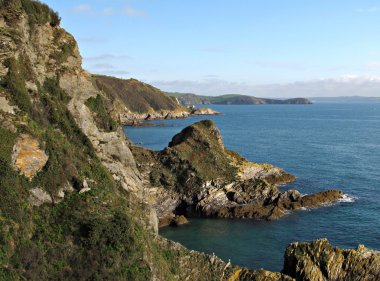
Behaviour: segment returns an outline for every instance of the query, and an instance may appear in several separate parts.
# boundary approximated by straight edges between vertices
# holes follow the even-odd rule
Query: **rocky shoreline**
[[[167,149],[157,152],[134,146],[127,140],[120,125],[130,112],[155,112],[170,107],[162,117],[175,117],[179,111],[177,101],[165,96],[155,88],[135,80],[126,81],[114,78],[95,78],[81,67],[82,62],[76,40],[59,26],[60,16],[39,1],[21,0],[5,0],[0,4],[0,79],[0,153],[0,280],[7,280],[208,280],[256,280],[260,281],[295,280],[331,281],[344,280],[380,280],[380,253],[361,246],[356,250],[341,250],[334,248],[325,240],[309,243],[293,243],[286,252],[283,273],[248,269],[226,262],[215,256],[189,250],[177,243],[164,239],[158,235],[158,224],[180,224],[185,222],[185,216],[242,217],[277,219],[294,209],[332,203],[342,196],[341,191],[330,191],[304,196],[295,191],[280,192],[278,185],[295,180],[294,176],[272,165],[251,163],[239,155],[225,148],[219,131],[211,121],[203,121],[188,127],[175,136]],[[146,102],[153,94],[157,98],[151,103]]]
[[[185,217],[243,218],[274,220],[281,218],[291,211],[303,208],[316,207],[333,203],[342,198],[343,194],[340,190],[329,190],[309,195],[302,196],[298,190],[279,191],[278,186],[294,181],[295,177],[279,168],[269,164],[260,164],[249,162],[238,154],[225,148],[219,130],[211,120],[203,120],[188,127],[174,137],[166,149],[158,152],[149,150],[138,146],[130,147],[138,165],[139,170],[148,188],[144,189],[145,196],[156,211],[159,219],[159,226],[176,225],[186,223]]]
[[[145,122],[150,121],[184,119],[192,117],[214,115],[219,115],[222,113],[209,108],[194,108],[187,111],[162,111],[153,113],[139,114],[134,113],[128,114],[120,118],[122,123],[124,126],[139,127],[165,126],[164,125]]]

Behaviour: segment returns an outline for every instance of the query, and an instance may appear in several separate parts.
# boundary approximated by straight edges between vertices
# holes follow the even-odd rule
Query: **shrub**
[[[86,104],[94,114],[94,118],[96,123],[99,128],[104,130],[108,132],[116,130],[117,126],[117,123],[110,117],[105,108],[104,102],[102,97],[99,95],[97,95],[96,98],[92,97],[87,100]]]
[[[22,63],[14,58],[10,58],[4,63],[9,69],[7,76],[2,80],[2,86],[8,89],[11,94],[12,101],[24,112],[31,112],[32,106],[27,89],[25,83],[27,76],[27,71],[25,67]]]
[[[61,18],[60,18],[58,13],[49,8],[49,6],[38,1],[30,0],[21,0],[22,7],[27,14],[29,19],[29,23],[32,25],[39,24],[45,24],[49,22],[51,26],[56,26],[60,24]]]

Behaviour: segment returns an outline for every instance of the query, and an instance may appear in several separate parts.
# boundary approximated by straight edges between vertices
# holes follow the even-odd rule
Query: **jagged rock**
[[[221,134],[215,124],[209,120],[204,120],[196,123],[182,130],[179,134],[175,135],[166,149],[160,152],[155,152],[139,147],[132,147],[132,151],[139,164],[139,169],[145,181],[154,186],[154,193],[157,198],[152,205],[157,211],[160,221],[160,226],[167,226],[173,219],[175,213],[191,216],[198,216],[228,218],[250,218],[274,220],[285,216],[289,211],[299,209],[303,207],[315,207],[335,202],[344,195],[339,190],[327,191],[302,197],[298,190],[279,191],[278,185],[296,180],[294,176],[273,165],[252,163],[236,153],[228,150],[224,146]],[[162,194],[168,194],[168,188],[172,195],[163,199]],[[177,198],[169,202],[167,198]]]
[[[342,250],[331,245],[327,239],[322,239],[309,243],[291,243],[286,250],[283,273],[301,281],[338,281],[342,280],[351,281],[375,281],[380,280],[380,252],[371,250],[361,245],[354,250]]]
[[[0,97],[0,111],[4,111],[3,112],[11,114],[15,114],[15,107],[10,105],[8,100],[5,97],[1,96]]]
[[[173,226],[178,226],[186,224],[190,223],[189,222],[185,216],[181,215],[180,216],[176,216],[171,220],[170,225]]]
[[[40,145],[38,140],[26,134],[22,134],[18,139],[14,147],[12,156],[12,160],[14,168],[20,171],[20,173],[31,179],[44,167],[48,160],[48,157],[43,150],[40,149]]]
[[[91,188],[87,188],[89,187],[85,188],[82,188],[79,192],[79,194],[81,194],[91,191]]]
[[[221,113],[212,109],[208,108],[199,108],[197,109],[193,109],[191,112],[192,115],[217,115],[221,114]]]
[[[30,195],[29,200],[32,205],[38,207],[45,203],[51,203],[53,202],[52,198],[47,192],[40,188],[35,188],[30,190]]]

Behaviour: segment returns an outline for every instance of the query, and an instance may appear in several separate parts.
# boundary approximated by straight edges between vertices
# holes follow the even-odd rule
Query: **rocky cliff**
[[[314,281],[333,281],[344,280],[371,281],[380,280],[380,252],[371,250],[360,244],[357,249],[343,250],[332,246],[325,238],[311,243],[293,243],[289,245],[286,251],[283,272],[297,280]]]
[[[187,137],[183,135],[174,138],[166,158],[145,149],[142,153],[161,161],[169,161],[161,164],[167,170],[168,188],[152,187],[145,175],[140,173],[142,162],[137,162],[130,149],[131,145],[123,134],[117,118],[110,113],[110,97],[94,82],[94,77],[81,68],[81,59],[75,39],[59,26],[60,17],[47,6],[32,0],[0,0],[0,280],[294,280],[288,275],[260,270],[248,270],[225,262],[216,257],[188,250],[178,244],[166,240],[157,235],[157,215],[149,196],[150,192],[162,193],[166,200],[173,200],[166,192],[171,192],[174,201],[178,195],[177,189],[186,188],[183,179],[194,170],[194,178],[208,181],[210,174],[202,170],[202,163],[193,166],[190,161],[193,156],[187,153],[187,146],[197,138],[209,146],[215,147],[222,158],[213,160],[223,172],[213,171],[211,175],[224,175],[225,179],[238,176],[244,179],[253,173],[265,178],[268,172],[276,168],[261,168],[260,174],[254,173],[256,166],[248,165],[250,169],[239,171],[239,165],[232,165],[224,158],[241,159],[224,149],[217,129],[207,122],[196,128],[214,134],[203,140],[196,130]],[[152,181],[158,180],[165,187],[165,177],[152,173]],[[176,174],[164,165],[173,161],[173,167],[182,167]],[[276,182],[277,176],[268,181]]]
[[[177,216],[198,216],[228,218],[251,218],[272,220],[280,218],[290,211],[306,207],[314,207],[332,203],[342,197],[342,192],[337,190],[330,190],[311,195],[303,196],[296,190],[280,191],[278,186],[295,180],[295,177],[277,167],[267,164],[260,164],[249,162],[238,154],[225,148],[220,132],[214,123],[209,120],[204,120],[188,127],[174,137],[165,150],[158,152],[152,151],[139,147],[132,147],[132,151],[138,163],[138,167],[147,186],[152,186],[144,191],[150,199],[150,203],[157,211],[161,226],[169,224],[177,224]]]

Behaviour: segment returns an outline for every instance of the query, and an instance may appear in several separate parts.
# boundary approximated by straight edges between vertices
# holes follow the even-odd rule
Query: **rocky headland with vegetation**
[[[113,97],[106,88],[118,82],[111,77],[106,83],[82,69],[82,60],[75,39],[60,26],[60,17],[46,5],[33,0],[0,0],[0,251],[0,280],[273,280],[379,280],[379,253],[361,246],[356,250],[341,250],[334,248],[324,240],[311,243],[297,243],[290,245],[286,253],[283,273],[243,268],[222,260],[215,256],[189,250],[177,243],[166,240],[158,235],[160,213],[226,217],[279,218],[288,210],[335,201],[342,194],[337,190],[306,197],[294,191],[281,192],[277,185],[295,178],[275,166],[250,163],[240,156],[224,147],[219,131],[211,121],[204,121],[190,126],[174,138],[168,148],[161,152],[155,152],[134,146],[122,132],[123,118],[133,106],[116,85]],[[148,99],[150,88],[144,84],[143,91],[131,90],[137,101],[145,102],[138,93]],[[160,195],[175,203],[157,204]],[[167,97],[168,106],[168,112],[175,104],[175,100]],[[156,111],[150,102],[144,106],[152,111]],[[152,162],[157,168],[147,168],[147,161]],[[131,80],[132,90],[138,82]]]

